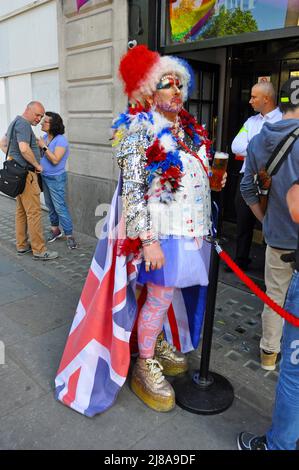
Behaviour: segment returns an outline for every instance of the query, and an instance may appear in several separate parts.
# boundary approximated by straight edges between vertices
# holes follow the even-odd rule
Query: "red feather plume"
[[[138,89],[149,73],[152,68],[159,60],[159,53],[151,51],[144,45],[138,45],[128,51],[122,58],[120,63],[119,70],[121,76],[125,84],[125,91],[128,95],[130,97],[134,91]]]

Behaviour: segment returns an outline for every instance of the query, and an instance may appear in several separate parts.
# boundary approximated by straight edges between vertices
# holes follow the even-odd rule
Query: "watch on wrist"
[[[43,146],[42,149],[45,153],[48,149],[48,147],[47,146]]]

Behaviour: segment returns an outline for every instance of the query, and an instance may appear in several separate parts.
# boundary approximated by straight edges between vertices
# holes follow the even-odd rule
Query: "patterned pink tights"
[[[172,301],[174,290],[175,288],[159,286],[152,283],[147,283],[147,298],[140,312],[138,320],[138,338],[139,354],[141,358],[152,358],[154,355],[155,344],[158,336],[161,331],[166,313]]]

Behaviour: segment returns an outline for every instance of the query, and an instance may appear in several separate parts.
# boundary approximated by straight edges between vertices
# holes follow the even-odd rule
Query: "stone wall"
[[[95,215],[95,209],[99,204],[110,203],[115,187],[118,174],[117,166],[111,149],[110,132],[111,121],[126,105],[126,99],[122,92],[122,87],[117,77],[117,70],[120,57],[127,50],[128,30],[127,0],[91,0],[76,13],[76,0],[58,1],[59,46],[61,97],[61,111],[66,123],[66,129],[71,151],[68,167],[69,182],[68,187],[68,194],[75,230],[94,236],[96,223],[99,219]]]

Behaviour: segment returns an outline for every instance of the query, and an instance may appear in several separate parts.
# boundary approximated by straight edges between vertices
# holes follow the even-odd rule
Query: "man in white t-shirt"
[[[232,152],[236,155],[244,157],[244,161],[240,173],[237,188],[237,192],[235,200],[236,213],[237,217],[236,238],[236,244],[235,261],[243,270],[247,270],[251,260],[249,256],[254,227],[256,219],[251,210],[242,197],[240,191],[240,182],[243,177],[245,169],[247,152],[247,147],[251,139],[260,132],[265,122],[273,123],[282,120],[282,114],[276,106],[276,99],[273,85],[269,82],[259,82],[252,87],[250,103],[254,111],[259,113],[249,118],[244,124],[232,143]]]

